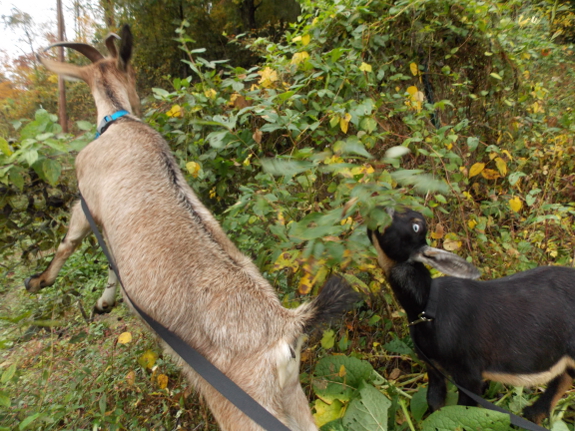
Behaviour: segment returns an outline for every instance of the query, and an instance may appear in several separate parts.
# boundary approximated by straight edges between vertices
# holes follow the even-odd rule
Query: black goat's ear
[[[461,278],[472,279],[476,279],[480,276],[480,272],[476,267],[469,263],[464,259],[450,252],[443,250],[427,246],[424,246],[413,254],[412,253],[411,259],[428,265],[447,275]]]
[[[132,55],[133,37],[129,25],[124,25],[121,31],[121,43],[119,53],[117,60],[118,69],[124,72],[127,70],[128,64]]]

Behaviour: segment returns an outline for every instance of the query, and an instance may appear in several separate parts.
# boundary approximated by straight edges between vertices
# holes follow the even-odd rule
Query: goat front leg
[[[543,420],[550,415],[555,405],[572,384],[575,377],[575,369],[569,367],[564,373],[556,377],[548,383],[547,388],[543,394],[530,406],[524,408],[523,413],[524,417],[533,422],[540,425]]]
[[[480,373],[476,373],[469,371],[464,372],[452,376],[454,381],[460,386],[477,395],[480,396],[482,395],[482,391],[484,387],[484,383]],[[477,402],[475,401],[461,390],[459,392],[458,405],[471,406],[477,406]]]
[[[110,266],[108,272],[108,280],[105,288],[101,296],[98,300],[94,307],[93,312],[99,314],[108,313],[111,311],[115,304],[116,291],[118,286],[118,278]]]
[[[28,292],[36,293],[43,288],[52,285],[55,281],[58,274],[65,262],[80,244],[83,239],[90,233],[90,226],[84,214],[79,201],[74,204],[72,209],[70,223],[67,234],[59,245],[54,257],[48,267],[40,274],[33,275],[25,280],[24,284]]]
[[[427,394],[427,401],[430,411],[433,412],[439,409],[445,405],[446,398],[447,392],[447,388],[444,376],[432,367],[427,366],[427,370],[429,381],[428,389]]]

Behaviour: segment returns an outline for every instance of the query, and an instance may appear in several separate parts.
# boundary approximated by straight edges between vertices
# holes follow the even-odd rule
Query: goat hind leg
[[[556,404],[566,391],[572,384],[573,380],[575,377],[575,369],[569,367],[564,373],[556,377],[548,383],[547,388],[543,394],[531,405],[523,409],[523,416],[535,423],[540,424],[547,417],[548,417]]]
[[[74,204],[72,209],[70,223],[68,231],[59,246],[49,266],[40,274],[33,275],[25,280],[24,284],[28,292],[36,293],[41,289],[45,287],[50,286],[54,283],[59,272],[67,259],[75,250],[90,231],[90,226],[84,214],[79,201]]]

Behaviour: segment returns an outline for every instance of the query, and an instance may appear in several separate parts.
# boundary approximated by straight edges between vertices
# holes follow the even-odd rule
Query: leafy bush
[[[318,287],[330,272],[340,272],[364,295],[365,303],[341,327],[324,332],[321,340],[312,340],[302,354],[302,380],[314,398],[315,415],[323,430],[421,430],[466,428],[510,429],[506,416],[453,406],[457,393],[451,388],[447,408],[426,417],[425,378],[411,345],[402,312],[386,289],[382,271],[378,269],[364,229],[385,225],[389,220],[384,206],[410,205],[428,216],[431,243],[466,256],[482,269],[486,278],[497,277],[543,264],[573,265],[573,128],[573,47],[554,35],[553,4],[512,1],[497,3],[445,0],[399,0],[392,2],[357,0],[301,1],[303,14],[279,44],[265,39],[233,39],[265,59],[264,64],[248,70],[201,58],[202,50],[190,50],[185,20],[177,33],[193,77],[172,80],[173,90],[153,89],[145,119],[166,137],[188,179],[204,203],[212,209],[236,244],[251,255],[267,278],[279,287],[284,305],[293,306]],[[2,180],[8,195],[19,197],[36,175],[43,188],[69,184],[65,174],[56,178],[54,162],[70,152],[51,141],[59,132],[50,115],[40,112],[17,146],[2,145]],[[128,425],[127,391],[120,394],[77,398],[84,406],[77,423],[64,403],[60,409],[64,423]],[[517,414],[538,392],[491,383],[486,395]],[[27,254],[37,242],[31,228],[39,224],[28,201],[25,212],[9,226],[13,241]],[[571,395],[559,403],[552,429],[573,429],[561,419],[572,420]],[[26,409],[28,416],[48,412],[41,407]],[[47,227],[58,233],[64,217]],[[64,276],[66,289],[74,285],[73,277]],[[101,384],[98,395],[110,390],[110,385]],[[10,401],[13,420],[19,409]],[[129,369],[129,353],[120,362]],[[7,392],[2,392],[0,402],[6,404]],[[129,422],[136,428],[146,421]]]

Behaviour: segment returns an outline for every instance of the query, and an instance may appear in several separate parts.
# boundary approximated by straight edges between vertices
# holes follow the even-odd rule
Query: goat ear
[[[84,68],[76,65],[51,60],[38,56],[37,58],[47,69],[68,80],[78,80],[87,81]]]
[[[414,253],[411,257],[412,260],[424,263],[434,268],[447,275],[469,279],[475,279],[479,277],[480,273],[478,269],[464,259],[454,254],[447,251],[427,246],[425,246]]]
[[[124,25],[121,31],[121,44],[118,58],[117,59],[117,65],[119,70],[125,72],[127,71],[127,67],[132,54],[133,38],[129,25]]]

